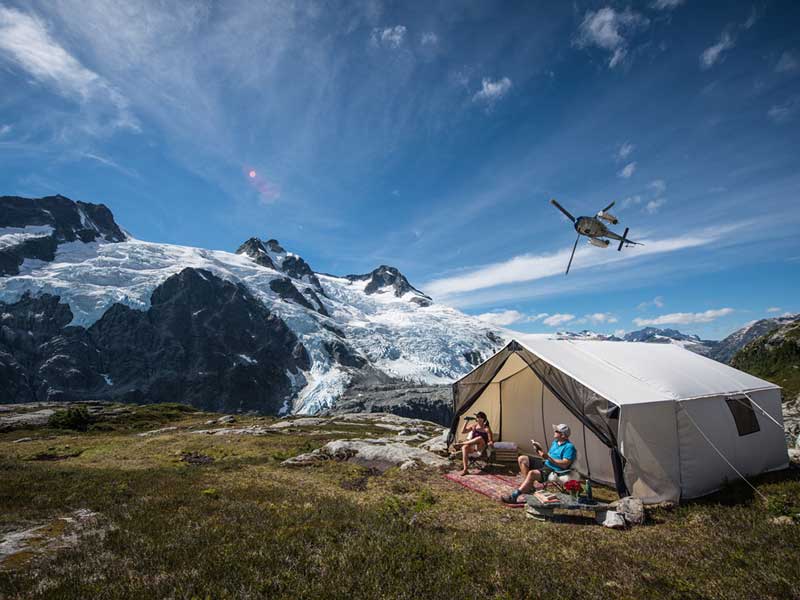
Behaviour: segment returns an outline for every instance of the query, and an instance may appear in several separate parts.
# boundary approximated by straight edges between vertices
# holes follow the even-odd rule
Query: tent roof
[[[677,400],[736,393],[779,387],[771,383],[672,344],[664,344],[606,341],[543,340],[540,336],[520,334],[515,338],[523,347],[603,397],[618,405]]]

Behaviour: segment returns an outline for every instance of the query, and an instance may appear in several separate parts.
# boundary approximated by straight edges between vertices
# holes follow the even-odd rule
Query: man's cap
[[[569,436],[571,432],[570,427],[566,424],[561,423],[563,424],[553,425],[553,430],[567,436],[568,437]]]

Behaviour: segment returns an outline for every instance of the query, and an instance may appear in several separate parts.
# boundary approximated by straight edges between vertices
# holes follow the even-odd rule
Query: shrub
[[[66,410],[60,410],[51,415],[48,422],[49,426],[54,428],[81,431],[86,431],[93,420],[88,410],[84,407],[70,407]]]

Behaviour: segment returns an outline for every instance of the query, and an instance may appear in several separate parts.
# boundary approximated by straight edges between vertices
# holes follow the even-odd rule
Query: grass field
[[[533,522],[514,510],[453,484],[434,471],[390,471],[380,474],[346,463],[328,462],[306,468],[282,468],[279,461],[344,436],[321,429],[261,436],[207,436],[181,430],[142,438],[136,432],[159,427],[199,425],[213,416],[172,407],[141,407],[113,421],[96,423],[84,432],[41,428],[0,433],[0,535],[38,524],[51,524],[43,535],[59,536],[58,518],[80,508],[98,512],[97,526],[85,530],[76,543],[52,551],[22,552],[7,559],[0,568],[0,598],[506,598],[800,598],[800,524],[774,524],[774,516],[800,514],[800,471],[792,470],[754,480],[758,489],[770,499],[767,504],[738,484],[712,497],[676,508],[649,510],[647,524],[627,531],[614,531],[595,526]],[[269,418],[239,418],[237,424],[269,424]],[[351,436],[386,431],[352,426]],[[193,465],[181,459],[188,455],[214,459]],[[11,443],[28,435],[33,441]]]

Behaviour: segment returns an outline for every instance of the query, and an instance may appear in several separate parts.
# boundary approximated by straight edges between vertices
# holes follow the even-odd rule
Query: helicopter
[[[609,246],[610,240],[601,238],[609,238],[619,241],[618,252],[623,246],[642,245],[644,244],[630,240],[626,237],[630,228],[626,227],[622,236],[609,230],[603,222],[603,220],[613,225],[618,224],[618,219],[608,211],[615,205],[615,201],[604,208],[594,216],[581,216],[576,219],[553,198],[550,203],[572,221],[578,234],[568,264],[565,275],[568,274],[581,235],[588,237],[588,243],[598,247],[605,248]]]

